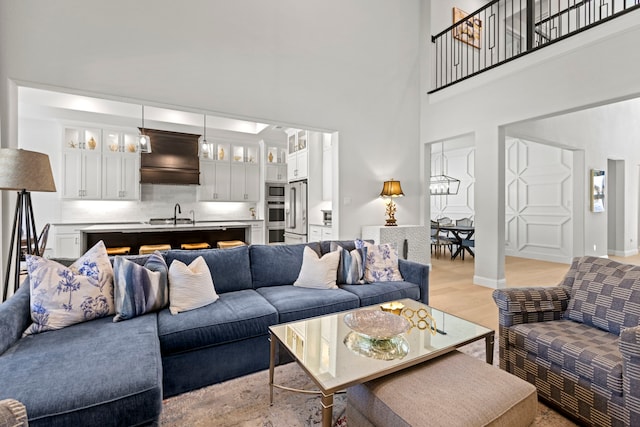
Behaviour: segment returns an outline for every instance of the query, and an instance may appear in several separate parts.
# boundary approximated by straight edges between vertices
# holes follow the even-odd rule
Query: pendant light
[[[204,115],[203,137],[201,144],[201,153],[204,157],[208,157],[209,153],[209,146],[206,139],[206,112]]]
[[[440,175],[432,175],[430,178],[430,195],[457,195],[459,188],[460,184],[460,180],[446,175],[444,173],[444,141],[441,144],[441,166]]]
[[[144,119],[144,105],[142,105],[142,113],[141,118],[142,116],[142,121],[140,131],[139,143],[141,152],[150,153],[151,151],[150,137],[149,136],[145,134]]]

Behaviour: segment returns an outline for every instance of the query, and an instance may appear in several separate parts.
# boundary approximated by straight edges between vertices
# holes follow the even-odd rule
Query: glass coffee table
[[[396,301],[405,307],[395,311],[408,321],[410,330],[392,338],[376,339],[357,333],[345,323],[345,315],[350,324],[359,310],[382,310],[378,305],[291,322],[270,327],[270,364],[269,371],[270,403],[273,404],[273,388],[278,388],[293,391],[321,394],[322,426],[331,427],[334,394],[351,386],[378,378],[440,356],[472,342],[485,338],[486,362],[492,365],[495,331],[409,299]],[[274,374],[276,351],[278,344],[289,352],[299,365],[319,388],[319,392],[298,390],[274,383]],[[363,313],[369,315],[380,313]]]

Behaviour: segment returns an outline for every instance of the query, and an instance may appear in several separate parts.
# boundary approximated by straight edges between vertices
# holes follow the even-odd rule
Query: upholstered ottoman
[[[347,388],[347,420],[349,427],[372,426],[410,426],[415,427],[432,426],[498,426],[513,427],[530,425],[536,416],[537,408],[537,396],[535,387],[529,383],[473,357],[456,351],[433,360],[382,378]]]

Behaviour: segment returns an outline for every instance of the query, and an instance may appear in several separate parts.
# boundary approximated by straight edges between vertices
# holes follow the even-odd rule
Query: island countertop
[[[112,247],[128,247],[131,254],[138,253],[140,246],[160,244],[167,245],[174,249],[180,249],[182,244],[193,243],[206,243],[211,247],[216,247],[218,241],[229,241],[238,240],[251,244],[252,225],[262,224],[263,220],[212,221],[202,220],[192,224],[166,224],[152,225],[147,222],[117,224],[113,223],[97,224],[78,227],[77,231],[80,233],[80,247],[83,252],[102,240],[107,248]]]
[[[82,233],[99,233],[110,232],[133,233],[167,231],[211,230],[231,228],[249,228],[254,221],[198,221],[193,224],[167,224],[153,225],[141,222],[137,223],[111,224],[98,224],[80,228],[79,231]]]

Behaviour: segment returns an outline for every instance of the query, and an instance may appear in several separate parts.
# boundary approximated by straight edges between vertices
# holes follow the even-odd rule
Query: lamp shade
[[[379,197],[399,197],[404,196],[401,186],[400,181],[396,181],[392,179],[384,182],[382,190]]]
[[[8,148],[2,148],[0,151],[0,189],[7,190],[22,190],[38,192],[56,192],[55,184],[48,155],[42,153],[20,149]]]

